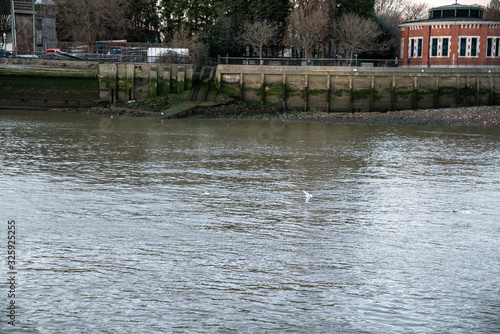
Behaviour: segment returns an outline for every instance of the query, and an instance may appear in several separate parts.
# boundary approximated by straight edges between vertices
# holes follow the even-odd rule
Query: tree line
[[[96,40],[126,39],[130,42],[163,43],[173,47],[189,48],[192,55],[207,57],[224,56],[259,56],[276,57],[290,54],[296,57],[337,57],[348,58],[358,52],[360,56],[394,58],[397,54],[399,39],[398,26],[400,22],[425,18],[429,5],[408,0],[113,0],[54,0],[56,7],[56,21],[58,40],[63,41],[77,41],[87,43],[91,53]]]

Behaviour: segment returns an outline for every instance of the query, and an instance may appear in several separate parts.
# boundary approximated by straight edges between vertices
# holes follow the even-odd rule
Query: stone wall
[[[447,69],[375,68],[291,66],[229,65],[218,65],[217,70],[217,86],[220,91],[225,92],[254,104],[278,106],[286,110],[307,110],[335,112],[372,111],[437,108],[480,105],[500,105],[500,69],[490,68],[473,69],[451,68]],[[58,107],[86,107],[106,103],[123,102],[185,92],[193,88],[194,69],[192,65],[172,65],[141,63],[106,63],[102,64],[86,62],[10,59],[0,59],[0,107],[12,106],[53,108]]]
[[[60,108],[67,107],[87,107],[96,106],[102,103],[126,102],[131,100],[152,98],[169,94],[178,94],[192,89],[194,73],[193,65],[169,65],[142,63],[106,63],[50,60],[36,59],[9,58],[0,60],[0,107]]]
[[[98,105],[99,101],[98,86],[98,72],[97,63],[48,61],[40,60],[32,60],[16,58],[0,59],[0,107],[6,108],[11,107],[44,108],[63,108],[86,107]]]
[[[219,65],[217,69],[217,78],[219,90],[241,98],[250,103],[275,106],[281,106],[286,110],[341,112],[364,111],[379,111],[417,109],[480,105],[500,105],[500,69],[472,69],[452,68],[444,69],[378,68],[283,66]]]
[[[99,65],[99,96],[101,101],[110,103],[121,102],[126,102],[132,100],[150,98],[174,93],[179,94],[192,89],[194,73],[193,65],[174,65],[160,64],[138,63],[108,63]]]

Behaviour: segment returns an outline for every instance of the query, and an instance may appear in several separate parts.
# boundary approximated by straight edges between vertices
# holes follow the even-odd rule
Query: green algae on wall
[[[461,106],[465,104],[472,105],[483,105],[500,104],[500,69],[434,68],[359,68],[336,66],[315,66],[311,67],[297,66],[285,66],[231,65],[219,64],[217,68],[217,78],[221,88],[235,97],[254,102],[282,104],[283,109],[298,110],[349,111],[380,111]],[[227,84],[236,84],[234,92],[226,88]],[[467,86],[464,94],[459,90]]]
[[[94,106],[98,104],[99,93],[99,84],[98,80],[94,78],[35,76],[18,76],[0,76],[0,100],[2,105],[6,106],[45,107],[49,108],[56,107],[81,107]]]
[[[171,94],[181,94],[187,90],[192,89],[193,84],[194,70],[193,65],[167,65],[143,63],[132,64],[121,63],[117,64],[99,64],[99,99],[103,102],[126,102],[133,99],[144,99]]]

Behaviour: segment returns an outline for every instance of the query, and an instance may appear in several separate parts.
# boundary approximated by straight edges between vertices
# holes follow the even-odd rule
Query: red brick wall
[[[437,22],[431,25],[418,25],[418,22],[411,28],[407,26],[400,30],[400,42],[404,38],[404,49],[401,61],[401,65],[408,65],[410,42],[410,38],[423,38],[422,51],[422,57],[413,57],[410,61],[410,66],[447,66],[452,65],[475,66],[482,66],[489,65],[500,66],[500,57],[487,57],[487,49],[488,37],[496,37],[500,38],[500,27],[491,27],[487,24],[482,25],[476,24],[459,25],[443,24]],[[431,56],[431,39],[434,37],[449,37],[449,48],[448,57],[441,56],[435,57]],[[477,37],[477,56],[460,56],[460,37]],[[469,39],[467,45],[467,53],[470,54],[472,41]],[[442,52],[442,43],[440,41],[438,47],[439,52]],[[400,54],[401,52],[401,43],[400,45]]]

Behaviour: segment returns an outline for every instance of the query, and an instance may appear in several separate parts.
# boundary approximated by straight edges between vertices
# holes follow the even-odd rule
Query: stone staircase
[[[193,90],[190,101],[185,101],[179,104],[171,106],[170,108],[162,112],[162,119],[173,119],[191,116],[195,107],[200,106],[208,106],[216,104],[215,99],[217,95],[217,91],[215,85],[215,77],[216,67],[210,67],[206,66],[201,68],[200,74],[193,84]]]

